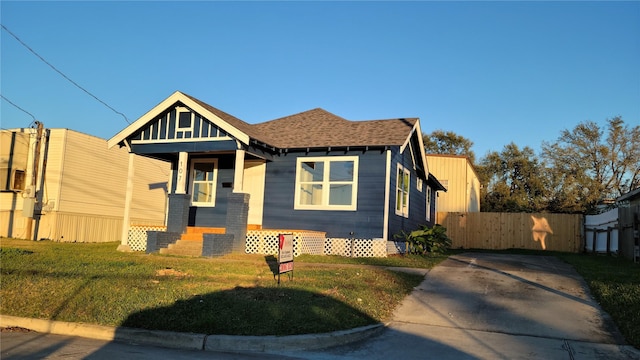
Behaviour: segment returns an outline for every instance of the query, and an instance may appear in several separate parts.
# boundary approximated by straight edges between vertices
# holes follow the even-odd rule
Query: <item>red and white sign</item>
[[[293,245],[293,234],[279,234],[279,249],[278,253],[279,273],[293,271],[293,262],[294,258]]]

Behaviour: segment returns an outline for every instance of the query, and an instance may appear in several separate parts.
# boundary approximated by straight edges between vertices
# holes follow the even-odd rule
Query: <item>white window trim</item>
[[[426,219],[427,221],[431,221],[431,202],[432,198],[431,195],[432,195],[430,186],[428,184],[426,187]]]
[[[359,156],[325,156],[323,157],[299,157],[296,162],[295,181],[294,206],[294,210],[312,210],[335,211],[357,211],[358,179],[358,170]],[[334,161],[353,161],[353,167],[354,175],[353,182],[332,182],[335,183],[352,183],[352,196],[350,205],[329,205],[329,191],[323,191],[322,196],[323,196],[322,205],[306,205],[300,204],[300,185],[299,172],[303,162],[313,162],[325,162],[323,181],[323,189],[328,188],[331,183],[328,179],[330,167],[327,163]]]
[[[218,159],[192,159],[191,164],[189,194],[191,198],[191,205],[195,206],[208,207],[215,207],[216,197],[217,184],[218,164]],[[213,163],[214,165],[212,183],[213,181],[212,192],[212,202],[199,202],[193,201],[193,196],[195,180],[195,163]]]
[[[184,140],[186,136],[184,136],[186,132],[191,132],[191,137],[189,138],[194,138],[194,130],[195,114],[187,108],[183,107],[177,107],[176,110],[175,136],[176,139],[180,140]],[[180,113],[190,113],[190,127],[180,127]],[[178,139],[179,132],[183,136]]]
[[[411,174],[409,170],[400,164],[397,164],[396,178],[395,191],[396,195],[395,210],[395,214],[407,218],[409,217],[409,204],[411,188],[410,185],[411,181]],[[406,204],[402,204],[401,200],[401,208],[398,208],[398,190],[400,190],[402,196],[405,192],[404,188],[401,183],[401,186],[399,189],[398,184],[397,174],[401,169],[402,173],[408,175],[409,183],[406,188],[407,188]],[[401,198],[404,199],[404,197]]]

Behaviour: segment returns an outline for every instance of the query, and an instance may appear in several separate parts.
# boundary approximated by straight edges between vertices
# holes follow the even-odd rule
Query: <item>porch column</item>
[[[243,182],[244,172],[245,154],[245,150],[236,150],[234,181],[233,192],[238,193],[243,192]]]
[[[132,199],[133,188],[134,170],[134,166],[135,154],[130,152],[129,154],[127,183],[125,201],[124,208],[124,212],[121,236],[121,243],[116,250],[121,251],[132,251],[128,243],[128,234],[130,226],[130,211]]]
[[[188,152],[180,152],[177,167],[177,181],[175,194],[186,194],[186,182],[188,167]]]
[[[180,152],[175,171],[176,171],[176,183],[175,192],[168,196],[167,224],[167,232],[174,233],[183,233],[188,225],[188,221],[190,202],[190,196],[187,191],[188,156],[188,152]]]

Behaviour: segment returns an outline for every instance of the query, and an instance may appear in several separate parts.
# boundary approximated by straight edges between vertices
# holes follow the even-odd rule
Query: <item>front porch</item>
[[[293,234],[294,240],[294,257],[302,254],[321,255],[337,255],[349,257],[385,257],[389,254],[398,253],[388,249],[396,249],[395,245],[389,246],[388,242],[382,239],[349,239],[327,238],[325,232],[308,230],[284,229],[262,229],[256,226],[247,226],[246,239],[244,252],[248,254],[256,254],[273,255],[278,253],[278,234]],[[232,240],[224,228],[188,227],[184,234],[175,235],[166,232],[166,226],[131,225],[128,242],[132,250],[185,256],[201,256],[210,257],[221,256],[232,252],[230,244]]]

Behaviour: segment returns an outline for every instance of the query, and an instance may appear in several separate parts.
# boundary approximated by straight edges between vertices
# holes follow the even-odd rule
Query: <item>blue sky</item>
[[[62,72],[133,122],[177,89],[250,123],[263,122],[318,107],[353,121],[419,116],[424,134],[440,128],[472,139],[478,159],[490,151],[499,151],[510,142],[539,150],[542,141],[555,141],[563,129],[570,129],[586,119],[605,124],[606,119],[619,115],[630,125],[640,124],[640,2],[223,2],[23,2],[1,1],[1,23]],[[126,120],[60,76],[5,31],[1,30],[1,94],[31,113],[48,128],[68,128],[108,139],[127,126]],[[0,128],[29,127],[33,119],[4,100],[0,102]]]

